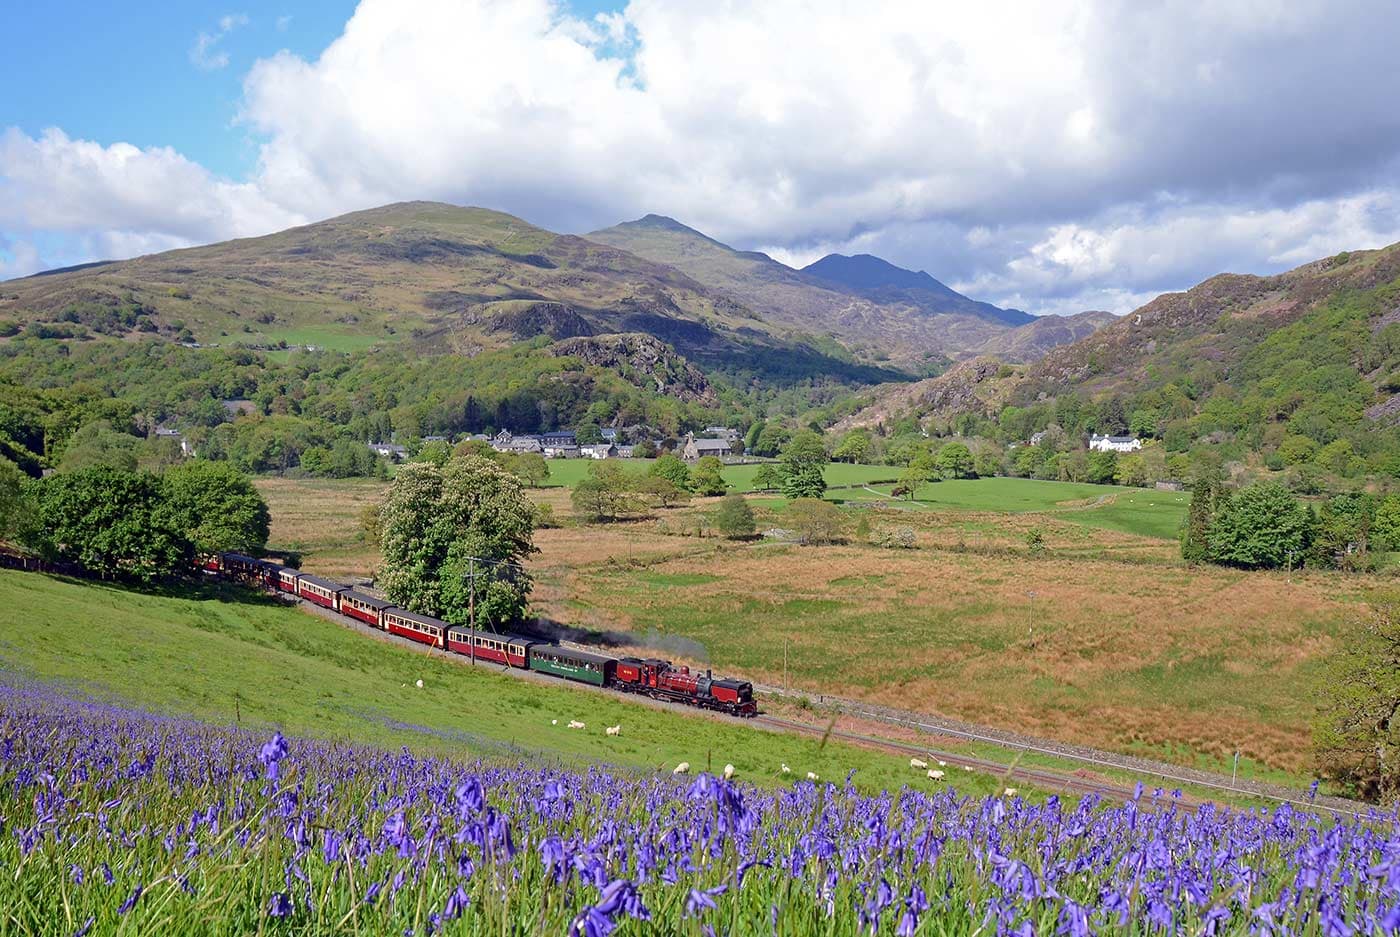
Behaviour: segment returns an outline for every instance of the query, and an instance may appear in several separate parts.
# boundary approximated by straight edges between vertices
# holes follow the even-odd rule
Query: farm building
[[[686,461],[693,462],[707,456],[723,458],[732,454],[731,440],[722,438],[696,437],[692,434],[687,434],[682,451],[682,456]]]
[[[1093,434],[1089,442],[1089,449],[1093,451],[1116,452],[1131,452],[1142,449],[1142,442],[1139,438],[1130,436],[1104,436]]]

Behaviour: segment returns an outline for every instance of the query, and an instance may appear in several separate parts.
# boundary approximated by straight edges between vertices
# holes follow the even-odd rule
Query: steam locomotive
[[[685,704],[747,718],[759,714],[751,682],[713,676],[709,670],[701,672],[660,659],[604,656],[515,634],[500,634],[448,623],[406,609],[333,580],[309,574],[279,564],[237,553],[223,553],[202,558],[200,569],[248,585],[292,595],[378,629],[435,648],[479,660],[548,674],[564,679]]]

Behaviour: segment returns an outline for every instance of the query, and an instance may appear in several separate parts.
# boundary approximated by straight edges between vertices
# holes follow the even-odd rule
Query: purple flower
[[[278,892],[273,894],[270,900],[267,913],[269,917],[280,918],[292,915],[293,907],[290,895],[286,892]]]
[[[684,912],[687,917],[699,916],[708,910],[718,907],[713,899],[726,891],[728,885],[722,884],[714,888],[706,890],[691,889],[688,894]]]
[[[278,780],[280,773],[279,763],[289,753],[289,744],[286,738],[279,731],[274,733],[273,737],[260,748],[257,759],[265,766],[267,779]]]
[[[133,908],[140,898],[143,892],[143,886],[138,884],[130,895],[118,908],[118,914],[123,915],[127,913]]]

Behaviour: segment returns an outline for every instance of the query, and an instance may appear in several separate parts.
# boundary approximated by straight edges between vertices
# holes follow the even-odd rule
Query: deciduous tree
[[[1302,560],[1307,546],[1310,525],[1308,513],[1283,486],[1273,483],[1262,483],[1245,487],[1222,501],[1217,510],[1208,535],[1208,557],[1213,562],[1247,568],[1275,568]]]
[[[784,450],[780,459],[783,475],[781,487],[785,496],[790,499],[820,499],[825,492],[826,485],[823,473],[828,458],[820,435],[810,430],[804,430],[793,437]]]
[[[40,549],[54,558],[74,562],[99,575],[149,581],[186,568],[192,557],[192,544],[163,500],[160,478],[147,472],[129,472],[103,464],[74,472],[55,474],[39,482],[36,506]]]
[[[737,493],[729,493],[721,499],[713,514],[713,524],[723,536],[729,539],[741,539],[749,537],[755,533],[756,525],[754,513],[751,507],[743,496]]]
[[[706,456],[698,460],[691,473],[691,487],[694,492],[702,496],[715,496],[725,493],[726,485],[722,475],[723,464],[715,456]]]
[[[1392,800],[1400,793],[1400,676],[1400,611],[1394,603],[1376,607],[1366,620],[1353,623],[1346,634],[1341,635],[1317,685],[1322,705],[1313,726],[1313,744],[1319,775],[1337,782],[1353,795],[1371,801]]]
[[[255,554],[264,547],[269,536],[270,516],[266,502],[248,478],[229,463],[194,460],[169,469],[162,478],[163,495],[175,521],[186,533],[197,552],[208,554],[229,551]]]

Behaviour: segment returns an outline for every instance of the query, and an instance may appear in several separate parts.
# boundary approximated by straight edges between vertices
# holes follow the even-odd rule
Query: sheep
[[[568,728],[573,729],[582,729],[586,727],[585,723],[580,721],[575,720],[571,720],[568,724]]]
[[[415,686],[420,689],[424,688],[424,682],[421,678],[416,681]]]
[[[605,728],[605,732],[607,736],[620,736],[621,724]]]
[[[944,772],[936,769],[930,769],[927,773],[927,778],[934,780],[941,780],[944,776]]]
[[[723,778],[726,780],[731,780],[735,773],[735,768],[733,764],[728,763],[724,766],[723,773]]]
[[[688,762],[682,761],[673,770],[673,775],[680,775],[688,773],[690,766]]]
[[[1014,797],[1018,793],[1017,788],[1011,787],[1007,787],[1004,791],[1003,796],[1010,797]]]
[[[937,760],[937,764],[940,768],[948,766],[946,762],[942,760]]]
[[[780,766],[781,773],[785,775],[791,773],[791,769],[786,763],[782,763]]]
[[[909,763],[911,768],[916,769],[928,769],[928,763],[918,758],[911,758]]]
[[[819,776],[816,772],[808,771],[806,776],[808,781],[815,781],[819,780]]]
[[[558,725],[558,719],[556,718],[551,720],[551,725],[556,726]]]

